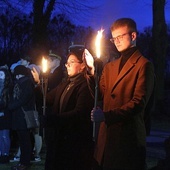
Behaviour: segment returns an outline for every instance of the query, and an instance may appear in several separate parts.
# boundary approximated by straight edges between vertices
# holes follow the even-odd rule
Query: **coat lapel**
[[[60,100],[61,96],[64,91],[64,90],[69,83],[69,81],[65,82],[61,84],[57,87],[57,91],[55,93],[55,99],[54,100],[55,104],[52,106],[55,108],[53,108],[56,112],[55,113],[59,114],[60,110],[59,112],[60,104]]]
[[[63,112],[67,105],[68,101],[70,98],[76,87],[80,85],[85,79],[84,78],[80,78],[80,80],[79,81],[75,81],[73,85],[69,88],[66,95],[65,96],[64,100],[63,101],[62,107],[61,110],[60,108],[61,112]]]
[[[121,59],[120,57],[119,61],[116,62],[114,66],[117,71],[116,70],[117,74],[117,77],[115,74],[114,78],[115,76],[113,83],[114,81],[113,87],[111,92],[113,92],[113,91],[115,88],[123,78],[124,77],[129,73],[136,64],[137,63],[139,58],[142,56],[140,52],[138,51],[136,51],[128,60],[123,67],[119,74],[118,73]]]
[[[113,74],[112,79],[111,83],[112,82],[116,82],[116,81],[118,77],[119,71],[119,67],[121,59],[120,58],[116,60],[112,63],[111,64],[112,76]]]

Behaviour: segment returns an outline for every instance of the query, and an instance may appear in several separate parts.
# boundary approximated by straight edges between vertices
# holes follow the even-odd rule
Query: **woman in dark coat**
[[[14,170],[25,170],[30,166],[31,152],[32,151],[30,135],[30,129],[27,128],[26,122],[22,108],[26,111],[29,110],[34,110],[35,108],[35,101],[34,86],[34,82],[32,78],[31,79],[30,71],[25,66],[19,65],[14,70],[14,74],[16,78],[15,87],[14,85],[13,94],[13,99],[10,101],[9,106],[9,110],[11,111],[12,115],[12,129],[17,131],[18,136],[19,140],[19,144],[21,151],[20,161],[17,165],[12,167],[11,169]]]
[[[54,138],[54,145],[51,145],[55,151],[55,155],[50,155],[47,149],[46,164],[45,170],[54,170],[58,169],[67,170],[90,170],[91,168],[93,150],[92,149],[92,125],[90,119],[90,112],[93,107],[94,103],[92,88],[90,84],[94,81],[88,77],[85,63],[83,57],[84,48],[80,49],[72,49],[68,56],[67,62],[65,65],[67,69],[68,77],[67,81],[60,83],[57,87],[47,94],[47,104],[52,104],[52,113],[46,115],[46,127],[53,127],[55,130],[55,134],[50,138]]]
[[[8,163],[9,161],[10,140],[10,134],[9,136],[10,128],[10,123],[11,125],[10,118],[10,113],[7,108],[9,100],[10,100],[10,91],[12,83],[12,79],[9,71],[7,66],[1,66],[0,69],[0,163]]]

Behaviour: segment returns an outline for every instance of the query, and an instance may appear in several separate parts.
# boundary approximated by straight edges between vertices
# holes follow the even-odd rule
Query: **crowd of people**
[[[45,170],[125,170],[146,170],[146,129],[145,118],[149,117],[149,113],[145,114],[145,110],[154,91],[155,78],[153,64],[142,55],[136,45],[137,33],[136,22],[130,18],[121,18],[112,23],[111,30],[112,37],[111,41],[119,52],[120,56],[103,65],[101,74],[99,79],[98,100],[100,104],[94,107],[95,93],[95,79],[96,73],[95,66],[97,62],[87,49],[83,46],[73,46],[69,48],[64,70],[61,64],[61,57],[50,52],[48,58],[49,68],[46,101],[46,115],[42,114],[43,107],[43,100],[41,76],[41,68],[35,64],[31,64],[31,59],[27,56],[22,57],[20,61],[12,65],[9,70],[6,66],[0,66],[0,90],[1,94],[0,99],[0,163],[8,163],[10,159],[10,130],[15,131],[19,144],[16,155],[11,161],[19,161],[16,165],[11,167],[12,170],[25,170],[31,167],[30,161],[41,161],[40,153],[42,146],[42,136],[44,137],[46,149]],[[40,128],[28,129],[25,120],[23,110],[35,109],[35,105],[40,115]],[[93,121],[99,124],[99,129],[94,129]],[[97,131],[94,142],[93,138],[94,130],[98,130]],[[35,154],[32,156],[33,150]]]
[[[41,75],[41,67],[31,63],[31,58],[27,55],[23,55],[18,62],[13,64],[9,68],[7,65],[3,66],[0,66],[0,88],[1,90],[0,105],[0,163],[19,162],[14,166],[10,169],[25,169],[30,166],[30,162],[37,162],[41,161],[40,153],[41,151],[43,141],[42,140],[42,135],[43,135],[41,127],[32,129],[27,129],[25,118],[22,110],[32,110],[36,109],[41,116],[42,112],[42,95],[40,95],[41,90],[34,80],[31,71],[34,68],[38,74]],[[64,75],[64,71],[60,63],[62,58],[50,52],[48,56],[47,55],[49,70],[50,68],[48,87],[48,91],[56,86],[62,79]]]

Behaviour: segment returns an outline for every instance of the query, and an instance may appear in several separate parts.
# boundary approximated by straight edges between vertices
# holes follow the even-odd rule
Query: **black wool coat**
[[[55,149],[56,153],[54,159],[56,163],[56,168],[62,168],[64,163],[64,167],[66,168],[66,166],[74,168],[74,167],[84,167],[88,164],[91,150],[92,142],[92,123],[90,120],[90,114],[94,104],[94,99],[91,94],[87,81],[84,76],[80,74],[74,82],[72,87],[68,88],[69,81],[63,82],[53,90],[47,94],[47,99],[48,103],[53,105],[52,109],[52,113],[47,115],[47,126],[55,128]],[[67,87],[67,91],[64,98],[61,104],[61,95]],[[73,164],[74,161],[74,166]]]

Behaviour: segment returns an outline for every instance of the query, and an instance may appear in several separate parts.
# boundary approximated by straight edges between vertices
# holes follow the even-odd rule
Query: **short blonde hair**
[[[112,30],[110,31],[113,31],[118,28],[126,26],[128,27],[129,31],[129,32],[133,33],[131,32],[137,32],[137,28],[136,23],[133,19],[129,18],[121,18],[117,20],[112,24],[110,29]]]

